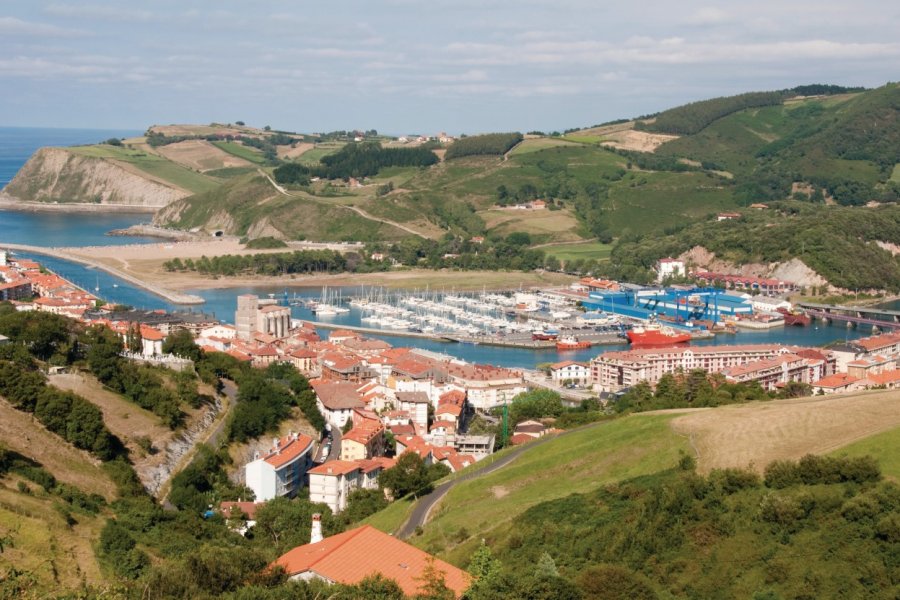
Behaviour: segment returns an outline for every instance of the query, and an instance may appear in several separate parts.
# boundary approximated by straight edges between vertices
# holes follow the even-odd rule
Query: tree
[[[178,329],[168,335],[164,341],[162,347],[163,354],[171,354],[197,362],[203,358],[203,351],[194,341],[194,337],[190,331],[186,329]]]
[[[577,579],[577,583],[583,594],[584,600],[656,600],[658,596],[644,576],[637,574],[622,566],[606,564],[592,566],[585,569]]]
[[[404,600],[406,597],[402,589],[396,581],[385,578],[380,572],[365,578],[357,584],[351,585],[340,586],[340,591],[333,597],[337,598],[351,600]]]
[[[428,476],[428,469],[419,455],[414,452],[404,452],[397,460],[395,466],[385,470],[379,475],[379,483],[382,489],[387,490],[393,498],[398,499],[412,493],[419,494],[424,494],[429,492],[431,488],[431,482]]]
[[[447,586],[445,579],[444,572],[437,568],[434,557],[428,556],[425,568],[421,576],[416,578],[419,583],[419,591],[413,598],[416,600],[454,600],[456,596],[454,592]]]

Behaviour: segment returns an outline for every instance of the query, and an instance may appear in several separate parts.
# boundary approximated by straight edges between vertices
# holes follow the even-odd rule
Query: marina
[[[357,287],[329,288],[326,297],[340,298],[343,311],[332,314],[316,314],[310,308],[322,299],[322,287],[291,287],[274,284],[228,286],[219,288],[183,291],[204,299],[202,310],[227,323],[233,323],[237,296],[248,293],[279,298],[290,304],[292,319],[314,322],[321,329],[348,328],[365,328],[364,333],[399,346],[414,344],[417,348],[448,354],[466,361],[509,367],[534,369],[537,365],[567,360],[585,362],[604,352],[629,348],[628,342],[618,336],[623,324],[609,311],[609,303],[592,306],[584,304],[585,312],[573,310],[574,305],[588,295],[558,290],[551,294],[536,292],[520,306],[510,305],[516,293],[484,290],[485,303],[498,306],[496,310],[477,310],[473,294],[445,293],[460,298],[447,303],[444,316],[452,321],[449,308],[469,308],[471,312],[526,325],[528,329],[507,333],[503,344],[488,326],[468,322],[479,331],[439,331],[434,323],[412,322],[409,329],[390,329],[362,318],[379,316],[374,310],[363,310],[364,301],[385,300],[390,294]],[[50,213],[16,213],[1,211],[0,216],[0,242],[25,243],[36,246],[64,243],[69,246],[134,243],[146,240],[106,236],[103,232],[141,222],[146,216],[120,214],[98,219],[97,215],[73,214],[64,217]],[[86,289],[101,288],[96,294],[105,301],[142,309],[178,311],[184,308],[104,271],[48,254],[31,255],[58,274]],[[801,346],[823,346],[830,343],[848,341],[870,334],[871,327],[847,327],[845,323],[817,321],[806,327],[777,327],[758,330],[741,330],[735,334],[716,334],[704,339],[692,338],[691,345],[698,346],[744,343],[779,343]],[[554,330],[554,313],[568,312],[568,323],[578,339],[585,337],[592,341],[591,348],[559,351],[555,340],[531,340],[532,329]],[[434,290],[409,294],[433,301]],[[589,324],[598,331],[592,333],[580,327]],[[426,307],[403,307],[415,313]],[[546,309],[540,310],[540,300],[546,301]],[[557,337],[567,334],[564,329],[557,332]],[[429,324],[436,330],[424,333]],[[386,304],[398,305],[393,299]],[[456,318],[460,326],[466,323]],[[420,336],[415,328],[423,329]]]

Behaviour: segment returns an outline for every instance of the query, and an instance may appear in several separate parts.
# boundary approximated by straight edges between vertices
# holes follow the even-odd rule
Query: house
[[[846,373],[835,373],[815,381],[812,385],[813,392],[817,394],[829,394],[853,391],[861,389],[860,380],[858,378],[851,376]]]
[[[304,484],[305,478],[312,461],[313,440],[308,436],[291,432],[286,438],[273,440],[273,446],[264,456],[256,455],[254,460],[245,466],[245,484],[254,492],[256,500],[261,502],[284,496],[294,496]]]
[[[426,427],[428,422],[428,406],[431,404],[428,395],[424,392],[398,392],[395,393],[397,410],[406,411],[409,415],[412,421],[422,427]]]
[[[372,412],[355,409],[352,414],[353,427],[341,437],[341,459],[346,461],[367,459],[382,455],[384,451],[384,435],[385,427],[379,418]]]
[[[358,391],[359,384],[351,382],[339,381],[333,382],[320,380],[312,380],[310,383],[316,395],[318,408],[328,423],[333,427],[342,428],[351,417],[354,409],[364,408],[364,404]]]
[[[316,526],[314,521],[312,543],[294,548],[277,559],[274,564],[283,568],[289,578],[306,581],[318,579],[331,583],[353,585],[372,575],[378,575],[396,581],[406,596],[412,597],[421,590],[426,569],[430,567],[435,569],[442,577],[455,598],[459,598],[470,585],[471,576],[464,571],[369,525],[365,525],[321,540],[321,525]]]
[[[291,352],[288,356],[290,363],[299,371],[307,373],[313,371],[317,363],[317,357],[316,353],[305,348],[301,348]]]
[[[682,277],[686,274],[684,261],[670,257],[669,257],[658,260],[656,267],[657,275],[657,281],[661,283],[667,279],[674,277]]]
[[[546,208],[546,202],[543,200],[537,199],[539,200],[535,200],[530,203],[530,208],[534,210],[541,210]]]
[[[334,514],[345,510],[350,494],[357,489],[378,489],[378,477],[383,470],[390,468],[396,463],[393,459],[378,457],[373,459],[357,460],[341,460],[329,461],[309,470],[309,489],[311,501],[328,505]]]
[[[550,366],[551,379],[555,384],[560,385],[567,381],[582,386],[588,385],[590,381],[590,368],[586,364],[573,361],[563,361]]]
[[[761,203],[754,203],[749,206],[749,208],[759,210],[763,210],[768,209],[768,205]]]
[[[542,437],[548,433],[549,431],[545,425],[535,420],[527,420],[517,424],[514,430],[514,435],[523,435],[528,436],[534,439]]]

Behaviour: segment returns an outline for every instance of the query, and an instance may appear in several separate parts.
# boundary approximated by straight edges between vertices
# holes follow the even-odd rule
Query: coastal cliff
[[[178,199],[191,195],[189,191],[167,184],[124,163],[106,158],[83,155],[69,149],[47,147],[39,149],[20,170],[3,191],[14,199],[24,202],[72,204],[122,205],[138,207],[155,208],[163,207]]]

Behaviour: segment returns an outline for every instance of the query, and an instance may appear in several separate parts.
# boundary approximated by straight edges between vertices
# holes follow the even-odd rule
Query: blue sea
[[[105,235],[109,230],[123,228],[149,219],[148,214],[29,213],[0,210],[0,249],[4,243],[18,243],[49,247],[66,246],[131,244],[155,240]],[[188,308],[175,306],[152,294],[100,271],[53,257],[33,254],[34,259],[86,289],[98,289],[97,295],[108,301],[142,308],[201,311],[233,324],[237,295],[248,293],[260,295],[320,297],[321,289],[289,287],[276,285],[187,291],[205,298],[205,304]],[[627,345],[609,346],[574,352],[558,353],[554,350],[535,350],[500,348],[480,345],[446,343],[385,335],[380,337],[397,346],[414,346],[451,355],[470,361],[512,367],[534,368],[537,364],[562,360],[587,361],[603,351],[624,349]],[[118,131],[18,128],[0,127],[0,184],[5,185],[36,149],[46,145],[67,145],[92,143],[113,137],[136,135],[136,131]],[[695,344],[736,344],[782,343],[806,346],[819,346],[836,341],[853,339],[870,334],[868,330],[816,323],[810,327],[780,328],[756,332],[741,332],[736,335],[722,335]],[[331,324],[360,325],[361,314],[355,309],[348,314],[330,318]],[[294,318],[314,321],[316,317],[303,307],[291,307]],[[346,289],[342,294],[348,298],[356,290]]]

